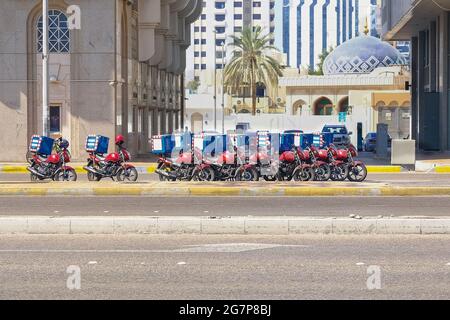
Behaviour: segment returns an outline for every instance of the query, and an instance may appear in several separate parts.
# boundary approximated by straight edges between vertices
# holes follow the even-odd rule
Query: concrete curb
[[[105,184],[81,183],[51,183],[10,183],[0,184],[0,196],[221,196],[256,197],[285,196],[289,197],[326,196],[364,196],[371,197],[394,196],[450,196],[450,186],[420,186],[416,187],[388,186],[381,184],[353,184],[347,183],[337,184],[320,184],[308,183],[285,185],[267,184],[255,185],[250,183],[245,184],[216,185],[212,183],[207,184],[189,183],[166,183],[154,182],[138,184],[128,183]]]
[[[399,173],[403,172],[403,168],[400,166],[367,166],[368,173]],[[27,165],[0,165],[0,172],[3,173],[17,174],[28,173],[26,169]],[[136,168],[138,171],[138,173],[145,174],[154,173],[158,164],[153,163],[146,165],[137,165]],[[86,173],[82,165],[74,165],[74,169],[75,169],[77,173],[81,174]],[[448,172],[446,173],[450,173],[450,166]]]
[[[213,235],[217,234],[282,235],[315,234],[358,235],[381,234],[385,235],[408,234],[422,235],[433,234],[450,235],[450,218],[423,219],[415,218],[378,218],[358,220],[347,218],[264,217],[265,218],[251,217],[219,218],[193,217],[60,217],[37,216],[0,216],[0,234],[57,234],[62,235],[75,234],[196,234]]]

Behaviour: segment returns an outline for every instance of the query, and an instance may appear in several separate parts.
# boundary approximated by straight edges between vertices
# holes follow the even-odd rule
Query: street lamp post
[[[48,95],[48,61],[49,57],[48,34],[48,0],[43,0],[42,25],[43,29],[42,52],[42,107],[42,132],[44,136],[48,136],[49,132],[49,128]]]
[[[217,32],[218,31],[214,30],[214,55],[214,131],[217,131],[217,75],[216,56],[216,50]]]
[[[222,42],[222,134],[226,133],[225,132],[224,127],[224,119],[225,115],[224,108],[224,89],[225,91],[224,74],[225,62],[224,58],[225,52],[225,42]]]

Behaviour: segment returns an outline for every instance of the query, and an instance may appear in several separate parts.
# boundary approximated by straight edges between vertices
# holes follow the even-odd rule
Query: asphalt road
[[[41,197],[0,197],[0,215],[35,215],[58,216],[107,216],[111,215],[130,216],[269,216],[302,216],[345,217],[351,214],[357,214],[365,217],[372,216],[450,216],[450,197],[302,197],[162,197]]]
[[[298,237],[212,236],[113,236],[0,236],[0,299],[450,299],[450,237],[424,236],[391,237],[307,236]],[[80,279],[80,290],[74,289]]]

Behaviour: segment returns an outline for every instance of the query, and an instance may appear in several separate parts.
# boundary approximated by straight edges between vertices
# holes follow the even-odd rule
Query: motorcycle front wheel
[[[117,181],[121,182],[126,181],[134,182],[137,181],[138,177],[138,173],[135,167],[130,167],[126,168],[120,168],[116,176],[117,180]]]
[[[363,164],[357,164],[357,165],[350,167],[349,171],[348,176],[349,181],[354,182],[362,182],[366,179],[367,175],[367,169],[365,165]]]
[[[74,169],[69,169],[67,170],[61,170],[57,172],[53,178],[54,181],[76,181],[77,179],[77,175]]]

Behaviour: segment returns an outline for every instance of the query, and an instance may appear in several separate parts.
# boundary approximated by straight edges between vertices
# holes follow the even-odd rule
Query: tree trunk
[[[256,83],[252,83],[251,87],[252,95],[252,115],[255,116],[256,114],[256,109],[257,111],[256,104]]]

